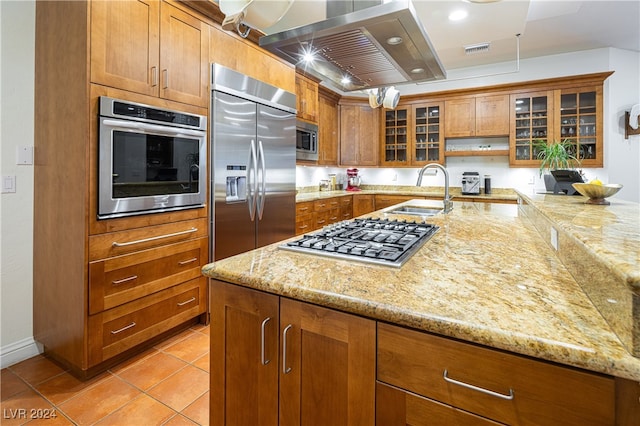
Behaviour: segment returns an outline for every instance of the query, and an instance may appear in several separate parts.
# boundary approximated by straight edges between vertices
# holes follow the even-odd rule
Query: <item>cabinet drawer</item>
[[[204,276],[182,284],[103,312],[89,316],[89,324],[88,331],[92,338],[89,341],[89,365],[95,365],[139,344],[205,312],[207,304],[207,280]]]
[[[577,425],[601,425],[614,424],[614,382],[612,378],[549,363],[403,328],[384,324],[378,324],[378,380],[461,409],[501,422],[517,425]]]
[[[327,198],[329,199],[316,200],[314,203],[314,212],[321,212],[336,208],[339,208],[340,204],[338,199],[336,198]]]
[[[104,234],[94,235],[89,238],[89,245],[90,261],[94,261],[163,245],[204,237],[208,236],[208,224],[206,218],[197,219],[152,226],[148,226],[141,228]]]
[[[314,229],[322,228],[323,227],[329,224],[330,211],[323,211],[321,212],[316,212],[313,214],[314,220]]]
[[[93,262],[89,266],[89,313],[94,314],[148,295],[172,286],[201,276],[201,267],[208,262],[208,238],[200,239],[169,245]]]
[[[314,202],[302,202],[300,203],[296,203],[296,217],[308,214],[312,214],[314,206]]]
[[[314,228],[315,224],[314,223],[313,214],[304,215],[302,218],[296,218],[296,236],[307,232],[311,232]]]
[[[444,425],[449,426],[494,426],[502,424],[493,421],[420,396],[382,383],[377,381],[376,388],[376,424],[388,426],[403,426],[407,425],[420,426]]]

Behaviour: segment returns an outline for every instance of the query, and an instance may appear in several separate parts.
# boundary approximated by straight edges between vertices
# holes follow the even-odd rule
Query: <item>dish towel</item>
[[[630,113],[629,124],[634,130],[637,130],[639,126],[638,119],[639,114],[640,116],[640,104],[635,104],[632,108]]]

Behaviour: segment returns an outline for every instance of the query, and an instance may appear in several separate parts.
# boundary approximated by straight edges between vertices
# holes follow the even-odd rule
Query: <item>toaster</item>
[[[462,179],[462,186],[461,193],[467,195],[476,195],[480,193],[480,177],[478,172],[464,172]]]

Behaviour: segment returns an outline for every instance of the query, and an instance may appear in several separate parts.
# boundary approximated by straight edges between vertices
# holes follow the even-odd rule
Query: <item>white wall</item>
[[[33,146],[35,7],[33,1],[13,1],[1,0],[0,5],[1,72],[0,85],[0,116],[1,174],[16,176],[18,191],[14,194],[2,194],[0,200],[0,365],[4,367],[37,353],[33,340],[32,274],[33,166],[17,166],[15,159],[16,146]],[[621,111],[640,100],[640,91],[638,82],[640,54],[608,49],[522,61],[520,72],[491,77],[454,80],[461,77],[514,70],[514,64],[504,64],[492,68],[449,73],[450,82],[422,85],[412,88],[414,93],[443,90],[468,86],[476,86],[586,73],[615,69],[616,73],[605,84],[605,169],[593,171],[601,177],[623,183],[626,187],[618,194],[629,200],[640,201],[638,172],[639,135],[626,142],[620,136],[619,118]],[[470,158],[457,158],[447,161],[452,175],[452,182],[459,182],[463,171],[475,170],[483,174],[491,174],[494,187],[511,187],[530,188],[529,182],[532,177],[537,180],[537,172],[533,169],[509,169],[506,158],[489,157],[480,159]],[[362,169],[364,183],[380,183],[415,184],[416,169]],[[344,167],[335,169],[298,167],[297,186],[314,185],[329,172],[345,173]],[[425,178],[424,185],[441,186],[441,176]],[[409,94],[409,87],[399,87],[402,93]]]
[[[615,197],[640,203],[640,136],[634,136],[624,141],[623,113],[640,100],[640,53],[615,49],[604,48],[592,50],[525,60],[521,60],[518,68],[515,61],[496,65],[448,72],[447,80],[398,87],[402,95],[466,88],[608,71],[616,71],[604,82],[604,114],[603,126],[605,151],[603,168],[583,170],[588,180],[597,177],[605,182],[623,184],[623,188]],[[463,171],[473,171],[491,175],[493,188],[515,188],[525,191],[544,190],[544,185],[539,176],[538,169],[526,168],[509,168],[507,157],[455,157],[447,159],[446,166],[450,173],[451,185],[460,186]],[[361,169],[363,184],[415,185],[418,169],[373,169]],[[297,167],[297,186],[314,186],[329,173],[344,174],[345,168],[303,167]],[[436,176],[423,179],[423,186],[442,186],[445,178]],[[372,149],[378,149],[378,141],[372,141]]]
[[[33,146],[34,85],[35,15],[35,3],[31,1],[4,1],[0,2],[0,59],[1,63],[0,88],[0,115],[1,175],[16,176],[16,193],[3,193],[0,197],[0,362],[2,368],[38,353],[33,340],[32,302],[33,264],[33,165],[16,165],[16,147]]]

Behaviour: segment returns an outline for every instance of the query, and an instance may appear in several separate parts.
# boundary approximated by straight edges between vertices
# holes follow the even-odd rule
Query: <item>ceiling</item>
[[[414,7],[445,69],[449,70],[511,61],[517,57],[518,41],[521,59],[607,47],[612,47],[640,52],[640,0],[505,0],[480,4],[462,0],[413,0]],[[262,29],[263,33],[270,34],[326,19],[326,0],[294,0],[290,8],[280,21],[271,27]],[[490,43],[489,50],[481,53],[465,54],[465,46],[480,44]],[[457,9],[465,9],[469,16],[464,20],[455,22],[448,20],[448,14]]]

